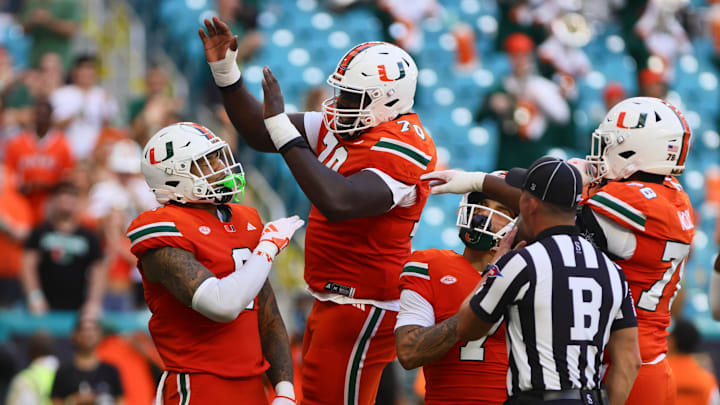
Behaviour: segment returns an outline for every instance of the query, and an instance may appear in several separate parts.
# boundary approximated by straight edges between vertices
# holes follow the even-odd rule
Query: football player
[[[150,188],[162,207],[141,213],[130,225],[127,235],[131,242],[131,251],[138,259],[147,304],[152,313],[149,329],[165,367],[157,392],[157,402],[161,404],[211,403],[226,403],[230,397],[245,404],[267,405],[262,379],[263,372],[275,386],[275,405],[294,403],[293,372],[288,338],[270,283],[266,280],[274,258],[288,244],[292,234],[305,223],[296,216],[276,220],[263,226],[257,211],[251,207],[230,203],[243,193],[245,182],[240,163],[236,163],[228,145],[206,128],[194,123],[178,123],[162,129],[149,140],[143,152],[142,171]]]
[[[399,362],[407,369],[423,366],[426,382],[425,404],[480,404],[501,405],[507,398],[506,380],[508,364],[504,325],[500,319],[488,335],[475,341],[460,341],[457,334],[458,310],[463,301],[484,278],[497,276],[494,272],[497,268],[492,265],[497,244],[515,222],[516,213],[500,203],[489,199],[482,193],[475,192],[464,195],[459,206],[457,220],[460,238],[465,246],[464,253],[460,255],[451,250],[432,249],[412,252],[401,274],[401,307],[395,328],[396,344]]]
[[[245,89],[235,58],[236,39],[225,24],[215,18],[199,32],[214,78],[222,93],[225,107],[233,123],[248,144],[261,152],[280,152],[296,180],[313,205],[308,222],[305,249],[305,279],[316,300],[307,322],[303,345],[303,401],[307,404],[373,404],[382,370],[395,356],[393,329],[399,304],[399,275],[411,249],[410,241],[429,193],[429,187],[419,177],[433,170],[437,160],[434,142],[412,110],[418,71],[413,59],[402,49],[383,41],[359,44],[346,53],[327,80],[336,93],[323,103],[323,112],[285,114],[282,94],[276,79],[268,67],[264,69],[264,105]]]
[[[678,289],[694,234],[693,212],[687,195],[674,177],[683,173],[690,144],[691,131],[681,112],[663,100],[646,97],[637,97],[624,100],[611,109],[592,136],[592,148],[587,160],[574,160],[583,173],[584,184],[599,185],[590,189],[590,196],[580,203],[577,221],[588,237],[610,254],[623,269],[635,301],[639,328],[639,343],[643,363],[626,404],[673,404],[675,400],[675,380],[665,357],[667,351],[666,330],[670,323],[670,307]],[[433,188],[433,193],[480,191],[515,208],[518,200],[498,176],[445,170],[427,176],[442,183]]]

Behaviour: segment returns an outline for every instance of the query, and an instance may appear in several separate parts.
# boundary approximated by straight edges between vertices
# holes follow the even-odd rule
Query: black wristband
[[[301,136],[299,136],[288,142],[280,148],[278,152],[281,154],[283,154],[293,147],[297,147],[310,148],[309,145],[305,139]]]
[[[237,90],[243,86],[243,79],[241,75],[240,78],[234,83],[228,86],[222,87],[218,86],[218,87],[222,93],[229,93],[233,92]]]

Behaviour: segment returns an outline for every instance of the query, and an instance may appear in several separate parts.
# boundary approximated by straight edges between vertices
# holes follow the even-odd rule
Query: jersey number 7
[[[460,347],[460,361],[479,361],[481,362],[485,360],[485,349],[483,346],[486,340],[497,332],[503,321],[502,317],[492,328],[486,336],[476,340],[467,342],[466,344]]]
[[[637,302],[637,308],[651,312],[655,312],[663,295],[665,289],[667,285],[671,280],[678,268],[680,268],[680,278],[684,272],[685,260],[689,253],[690,245],[683,243],[671,241],[667,241],[662,258],[662,262],[670,262],[670,267],[664,273],[661,279],[657,281],[647,290],[643,290]],[[671,298],[668,307],[669,312],[672,302]]]

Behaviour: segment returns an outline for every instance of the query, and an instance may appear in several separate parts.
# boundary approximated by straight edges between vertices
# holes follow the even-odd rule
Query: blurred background
[[[140,173],[141,147],[157,129],[180,120],[202,123],[231,144],[247,174],[249,188],[243,203],[258,208],[265,221],[294,212],[306,216],[310,206],[280,156],[256,153],[237,138],[211,77],[197,32],[204,18],[219,16],[240,39],[239,61],[247,87],[261,98],[262,66],[270,65],[283,88],[288,111],[319,111],[321,102],[332,94],[324,81],[346,51],[362,41],[383,40],[396,43],[413,55],[420,70],[414,109],[437,145],[440,166],[485,171],[528,165],[538,156],[582,157],[589,152],[590,135],[608,109],[623,98],[640,95],[664,98],[683,111],[694,135],[685,173],[680,178],[693,203],[696,235],[673,311],[676,319],[689,322],[679,337],[695,337],[692,355],[709,372],[720,371],[720,324],[710,317],[707,287],[719,241],[720,157],[718,70],[720,66],[720,2],[697,0],[267,0],[1,0],[0,5],[0,337],[0,403],[27,404],[28,380],[51,384],[57,365],[93,355],[115,366],[110,392],[96,403],[111,403],[121,393],[127,404],[151,404],[162,365],[147,333],[148,312],[125,230],[138,213],[157,206]],[[303,289],[302,235],[279,260],[271,276],[295,348],[297,367],[305,319],[313,301]],[[431,196],[424,211],[412,249],[442,248],[462,250],[455,225],[458,196]],[[416,373],[391,364],[383,375],[378,404],[422,404],[422,386]],[[89,324],[75,321],[79,310],[95,315],[99,321]]]

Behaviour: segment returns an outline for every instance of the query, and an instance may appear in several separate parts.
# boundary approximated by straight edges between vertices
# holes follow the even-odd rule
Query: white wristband
[[[237,55],[237,49],[234,51],[228,48],[223,59],[213,62],[208,62],[215,82],[220,87],[227,87],[237,82],[241,78],[241,73],[237,65],[236,59]]]
[[[471,180],[472,184],[472,188],[473,190],[478,192],[482,192],[486,175],[488,174],[484,172],[471,172],[472,176]]]
[[[301,136],[299,132],[289,119],[286,113],[282,113],[263,120],[266,127],[275,146],[278,151],[287,143]]]
[[[276,396],[281,396],[290,398],[294,400],[295,396],[294,387],[292,383],[287,381],[282,381],[277,383],[274,388]]]
[[[259,242],[254,251],[255,253],[259,252],[263,252],[270,256],[273,259],[279,252],[278,246],[271,242],[266,240]]]

